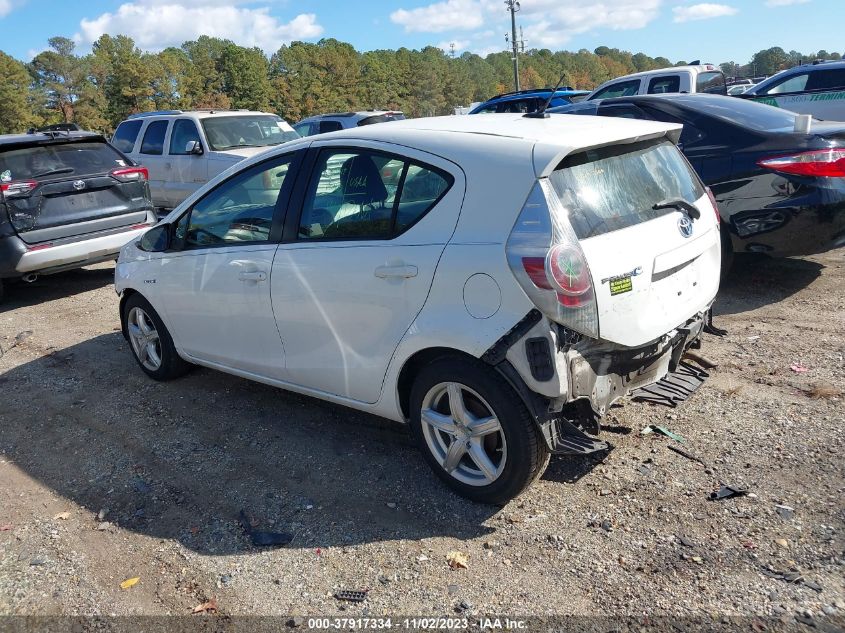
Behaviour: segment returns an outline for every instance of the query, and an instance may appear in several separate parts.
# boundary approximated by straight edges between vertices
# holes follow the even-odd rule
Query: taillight
[[[845,177],[845,149],[825,149],[769,158],[758,161],[758,166],[779,172],[803,176],[830,177]]]
[[[146,167],[136,166],[137,167],[122,168],[113,170],[109,173],[117,179],[123,182],[128,182],[145,181],[149,179],[148,169]]]
[[[49,243],[44,243],[36,245],[27,246],[26,249],[28,251],[38,251],[47,249],[52,247],[54,243],[48,242]]]
[[[30,193],[38,186],[38,182],[33,180],[22,180],[20,181],[13,181],[4,183],[0,183],[0,188],[6,198],[28,195]]]
[[[715,196],[710,188],[711,187],[705,187],[706,192],[709,198],[713,208],[716,218],[717,225],[720,224],[721,219],[718,205]]]
[[[565,295],[572,297],[578,297],[588,292],[592,285],[588,266],[582,251],[578,245],[566,244],[558,244],[551,249],[547,257],[549,268],[552,278],[560,291]]]
[[[550,290],[553,288],[547,278],[545,265],[547,260],[542,257],[522,257],[523,268],[534,285],[541,289]]]
[[[565,326],[588,336],[598,336],[597,304],[592,288],[592,279],[589,267],[577,237],[569,221],[567,212],[546,179],[537,182],[526,201],[507,242],[506,253],[510,268],[531,301],[549,318]]]

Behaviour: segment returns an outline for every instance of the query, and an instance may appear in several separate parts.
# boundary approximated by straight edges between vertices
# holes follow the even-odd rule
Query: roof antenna
[[[561,75],[559,80],[546,101],[539,109],[534,112],[530,112],[523,115],[524,118],[536,118],[540,119],[549,118],[549,114],[546,111],[553,97],[563,84],[565,77],[565,73]]]

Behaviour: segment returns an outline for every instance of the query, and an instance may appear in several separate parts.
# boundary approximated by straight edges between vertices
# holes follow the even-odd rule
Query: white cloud
[[[678,23],[733,15],[739,12],[737,8],[728,5],[709,3],[702,3],[700,4],[674,7],[672,10],[674,14],[674,22]]]
[[[441,32],[449,30],[471,30],[481,27],[484,23],[481,0],[445,0],[425,6],[412,9],[399,9],[390,14],[391,22],[404,26],[406,32]]]
[[[114,13],[108,12],[92,19],[83,19],[75,39],[83,43],[91,43],[104,34],[122,34],[130,36],[141,49],[157,50],[205,35],[230,39],[243,46],[257,46],[268,52],[274,52],[281,44],[300,39],[309,39],[319,36],[323,31],[314,14],[300,14],[285,24],[269,13],[269,7],[247,8],[234,6],[243,0],[138,0],[122,4]]]
[[[810,2],[810,0],[766,0],[766,7],[777,7],[795,5],[800,4],[804,4]]]
[[[25,1],[26,0],[0,0],[0,18],[3,18]]]

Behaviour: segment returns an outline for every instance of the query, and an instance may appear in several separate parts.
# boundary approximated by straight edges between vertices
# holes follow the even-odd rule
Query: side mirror
[[[187,154],[200,155],[204,153],[201,142],[197,140],[191,140],[186,143],[185,150]]]
[[[168,250],[171,244],[171,225],[166,223],[154,226],[143,235],[138,243],[138,247],[142,250],[148,252],[163,252]]]

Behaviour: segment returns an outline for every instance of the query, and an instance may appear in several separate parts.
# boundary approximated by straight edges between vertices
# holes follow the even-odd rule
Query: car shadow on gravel
[[[30,283],[19,280],[12,282],[5,281],[5,293],[4,300],[0,305],[0,313],[27,306],[33,306],[97,289],[114,283],[114,268],[110,266],[87,269],[80,269],[49,275],[39,276],[34,282]]]
[[[293,533],[292,548],[310,548],[394,540],[420,540],[443,535],[468,540],[494,531],[486,523],[500,508],[471,503],[451,493],[429,470],[404,427],[386,420],[199,367],[181,379],[164,384],[149,380],[135,364],[120,333],[104,334],[50,356],[43,356],[7,371],[0,379],[5,398],[0,403],[0,447],[5,459],[88,512],[91,533],[125,529],[156,538],[174,540],[202,554],[229,554],[254,551],[237,518],[243,509],[258,530]]]
[[[823,265],[813,261],[791,258],[772,258],[754,255],[737,255],[733,267],[728,276],[722,283],[714,308],[715,316],[741,313],[779,302],[802,290],[820,277]]]

